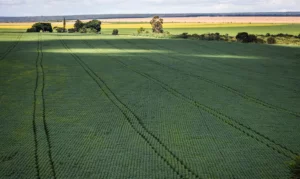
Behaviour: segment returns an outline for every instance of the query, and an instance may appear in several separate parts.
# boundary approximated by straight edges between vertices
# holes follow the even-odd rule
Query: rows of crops
[[[183,40],[139,38],[128,36],[115,37],[102,35],[60,34],[33,34],[7,33],[0,36],[1,51],[0,72],[0,146],[0,178],[163,178],[289,178],[289,171],[286,163],[300,153],[299,133],[300,129],[299,120],[300,114],[299,47],[292,47]]]

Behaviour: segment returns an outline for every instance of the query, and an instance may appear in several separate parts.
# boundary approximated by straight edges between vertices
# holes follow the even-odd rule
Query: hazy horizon
[[[46,1],[42,0],[37,2],[33,0],[0,0],[0,16],[5,17],[30,16],[52,16],[71,15],[116,14],[142,14],[157,13],[161,14],[176,13],[234,13],[241,12],[239,13],[248,12],[294,12],[300,11],[300,1],[296,0],[258,0],[254,1],[248,0],[241,1],[237,0],[185,0],[184,2],[175,0],[142,0],[138,1],[128,0],[117,0],[113,1],[105,0],[97,0],[83,1],[75,0],[71,1],[65,0],[50,0]]]

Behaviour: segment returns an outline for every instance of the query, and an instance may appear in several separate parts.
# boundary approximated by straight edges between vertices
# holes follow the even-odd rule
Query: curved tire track
[[[7,51],[3,53],[5,54],[0,57],[0,61],[4,60],[7,55],[19,44],[21,37],[22,39],[23,33],[22,33],[17,37],[17,41],[9,47]]]
[[[158,157],[162,160],[181,178],[199,178],[199,175],[193,171],[165,145],[162,141],[147,129],[140,118],[125,104],[120,100],[108,86],[105,81],[92,70],[81,58],[72,52],[72,51],[62,39],[61,42],[63,45],[70,53],[73,57],[86,72],[96,83],[110,101],[119,109],[126,119],[129,124],[132,128],[150,147]],[[159,149],[162,150],[164,151],[159,151]]]
[[[194,77],[204,81],[212,84],[216,86],[224,89],[247,100],[260,105],[277,111],[281,111],[297,117],[300,117],[300,114],[291,110],[278,106],[268,103],[262,100],[251,96],[241,92],[231,87],[217,82],[204,77],[204,76],[197,75],[185,72],[184,71],[177,68],[172,67],[164,64],[152,59],[147,59],[155,64],[161,66],[168,68],[172,70],[188,76]],[[137,45],[132,43],[125,39],[123,39],[123,40],[132,45],[138,46]],[[173,57],[173,59],[181,60],[179,58]],[[151,51],[152,50],[146,49],[147,50]],[[165,56],[167,55],[161,54]]]
[[[298,153],[292,150],[281,144],[280,144],[273,140],[248,126],[247,126],[240,122],[227,115],[220,112],[193,99],[181,93],[167,84],[153,77],[146,73],[137,70],[129,66],[123,62],[116,58],[114,58],[116,61],[125,67],[146,78],[158,84],[167,91],[179,98],[184,100],[190,104],[199,108],[214,116],[223,122],[238,130],[244,134],[265,145],[269,148],[282,155],[288,158],[293,159]],[[104,41],[108,44],[118,49],[119,48],[110,43],[106,41]],[[144,59],[151,60],[151,59],[144,57]]]

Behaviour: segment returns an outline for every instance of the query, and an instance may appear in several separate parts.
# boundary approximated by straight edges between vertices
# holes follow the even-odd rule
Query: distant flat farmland
[[[298,46],[280,46],[172,39],[160,39],[136,37],[128,35],[124,36],[85,34],[67,34],[0,32],[0,178],[184,178],[290,178],[287,163],[300,153],[300,81],[300,50]]]
[[[211,33],[215,33],[228,34],[234,36],[240,32],[246,32],[254,34],[264,34],[269,33],[274,34],[285,33],[295,35],[300,35],[300,17],[201,17],[181,18],[177,18],[164,18],[164,30],[169,32],[172,34],[181,34],[185,32],[191,34],[197,33],[198,34]],[[145,28],[147,31],[151,32],[152,31],[150,23],[151,18],[129,18],[125,19],[99,19],[103,22],[102,25],[102,33],[107,34],[111,34],[114,29],[118,29],[120,34],[125,35],[132,35],[133,33],[137,33],[137,29],[141,27]],[[24,31],[32,26],[33,22],[25,22],[21,23],[0,23],[0,31],[9,31],[13,30]],[[72,20],[67,22],[67,28],[73,28],[74,22],[76,22]],[[52,22],[52,26],[62,27],[62,22]],[[82,20],[85,21],[90,21],[88,20]]]
[[[265,16],[263,17],[255,16],[251,17],[247,16],[248,17],[183,17],[163,18],[165,23],[166,22],[190,22],[211,23],[284,23],[288,24],[293,23],[300,23],[300,17],[269,17]],[[105,19],[102,21],[107,22],[150,22],[151,18],[124,18],[120,19]]]

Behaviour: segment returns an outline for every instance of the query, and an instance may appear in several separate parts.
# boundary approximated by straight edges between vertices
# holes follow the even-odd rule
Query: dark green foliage
[[[99,33],[101,30],[101,21],[97,20],[93,20],[86,23],[84,23],[79,20],[77,20],[74,25],[74,29],[78,32],[85,33]]]
[[[64,28],[62,27],[55,27],[52,29],[56,30],[57,33],[61,33],[65,32]]]
[[[194,38],[199,39],[201,37],[199,35],[195,33],[195,34],[190,35]]]
[[[35,28],[31,27],[33,28],[29,28],[28,27],[27,32],[37,32],[36,29],[37,28]]]
[[[137,30],[138,34],[139,34],[143,33],[146,29],[142,27],[141,27]]]
[[[68,28],[68,33],[75,33],[76,32],[74,28],[70,28],[69,30]]]
[[[97,30],[93,28],[86,28],[87,33],[97,33]]]
[[[87,28],[94,29],[97,31],[95,32],[100,32],[101,30],[101,21],[97,20],[93,20],[91,21],[90,21],[84,24],[86,25],[83,25]]]
[[[36,32],[41,32],[39,31],[46,32],[53,32],[53,31],[51,23],[36,23],[31,27],[36,29]]]
[[[82,27],[83,29],[84,23],[82,21],[78,20],[77,19],[74,25],[74,28],[76,32],[79,32]]]
[[[87,28],[85,27],[81,27],[83,28],[79,29],[79,32],[82,33],[87,33]]]
[[[241,32],[237,34],[236,38],[238,42],[240,42],[247,43],[248,41],[248,36],[249,36],[247,32]]]
[[[278,37],[293,37],[293,35],[280,33],[274,36]]]
[[[266,37],[270,37],[271,35],[272,34],[268,33],[267,32]]]
[[[254,35],[251,34],[249,35],[247,41],[248,39],[248,43],[255,43],[257,41],[257,37]]]
[[[264,44],[265,42],[263,39],[259,38],[257,38],[256,43]]]
[[[295,179],[299,179],[300,177],[300,156],[297,156],[294,161],[292,161],[289,165],[290,171],[292,175],[292,178]]]
[[[238,42],[247,43],[255,43],[257,39],[257,38],[256,36],[252,34],[248,34],[247,32],[240,32],[242,33],[238,33],[236,37],[236,38]]]
[[[182,33],[180,37],[186,39],[188,38],[188,33]]]
[[[267,39],[267,43],[270,44],[276,44],[276,39],[274,37],[270,37]]]
[[[119,33],[118,29],[114,29],[112,33],[112,35],[118,35],[118,31]]]

